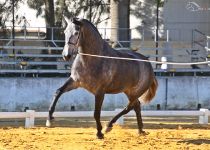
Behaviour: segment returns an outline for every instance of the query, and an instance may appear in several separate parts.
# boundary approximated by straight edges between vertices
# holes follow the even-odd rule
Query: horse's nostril
[[[65,56],[63,57],[67,56],[66,52],[64,50],[62,53],[62,56]]]
[[[63,59],[66,61],[69,61],[71,57],[71,55],[66,55],[68,56],[63,55]]]
[[[69,52],[69,46],[67,45],[65,45],[62,53],[63,56],[67,56]]]

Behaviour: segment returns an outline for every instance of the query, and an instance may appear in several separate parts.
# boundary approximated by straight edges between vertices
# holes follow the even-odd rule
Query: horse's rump
[[[149,102],[154,96],[158,85],[154,75],[152,67],[150,63],[148,62],[137,61],[131,60],[124,60],[118,59],[120,60],[112,59],[106,59],[107,65],[109,65],[109,71],[104,71],[104,73],[108,72],[112,72],[111,76],[109,73],[110,80],[109,84],[106,89],[107,89],[106,92],[111,93],[115,93],[124,92],[129,96],[133,96],[137,98],[141,96],[143,94],[142,91],[146,91],[144,95],[144,102]],[[147,60],[148,58],[141,54],[134,52],[130,50],[116,50],[114,51],[107,51],[111,53],[106,53],[106,55],[109,55],[114,57],[127,58],[132,58],[142,60]]]
[[[142,100],[144,101],[142,102],[148,103],[153,99],[156,93],[157,87],[158,87],[158,83],[156,77],[154,76],[153,80],[150,87],[149,88],[140,98]]]

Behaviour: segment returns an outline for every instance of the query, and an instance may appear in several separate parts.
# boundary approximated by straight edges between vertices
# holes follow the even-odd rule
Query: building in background
[[[164,13],[163,15],[164,19],[164,28],[170,30],[172,30],[171,36],[171,40],[175,40],[178,39],[186,41],[191,41],[192,39],[192,30],[196,29],[207,35],[210,35],[210,1],[208,0],[167,0],[164,5],[164,9],[163,7]],[[177,31],[172,31],[175,30]]]

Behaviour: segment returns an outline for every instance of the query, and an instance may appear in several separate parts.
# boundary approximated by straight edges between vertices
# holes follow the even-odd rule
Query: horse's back
[[[135,58],[140,59],[147,60],[149,59],[145,56],[141,54],[128,49],[129,50],[114,50],[117,51],[119,55],[127,55],[129,59],[130,58]]]
[[[109,65],[113,67],[111,67],[112,71],[112,77],[110,83],[112,83],[108,86],[107,91],[108,92],[119,92],[119,90],[123,92],[127,91],[128,89],[131,90],[135,88],[138,88],[139,84],[145,82],[143,81],[148,82],[149,79],[153,74],[152,68],[150,63],[149,62],[145,62],[132,60],[124,60],[118,59],[120,60],[113,59],[109,60]],[[108,54],[114,57],[127,58],[132,58],[142,60],[147,60],[147,56],[146,58],[144,55],[134,52],[130,50],[113,50],[112,48],[112,54]]]
[[[147,70],[148,68],[150,71],[154,71],[153,70],[150,62],[147,62],[143,60],[148,60],[148,57],[145,56],[139,53],[135,52],[131,50],[115,50],[115,51],[117,55],[117,57],[126,58],[137,59],[135,60],[126,60],[123,62],[121,63],[128,63],[132,65],[132,69],[134,66],[134,70],[137,66],[137,68],[142,68],[143,70],[143,68]]]

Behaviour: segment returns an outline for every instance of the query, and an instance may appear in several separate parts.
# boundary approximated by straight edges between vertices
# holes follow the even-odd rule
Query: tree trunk
[[[52,40],[55,39],[51,36],[55,33],[54,32],[51,28],[55,26],[55,19],[54,4],[54,0],[45,0],[45,14],[46,30],[46,39],[48,40]],[[43,50],[42,53],[47,54],[54,54],[57,52],[50,49],[47,50]],[[55,69],[58,67],[54,65],[47,65],[42,67],[44,70],[45,68],[47,69],[51,68],[49,69]],[[56,61],[56,58],[43,58],[44,61]],[[55,45],[51,42],[46,42],[49,43],[45,46],[52,47]]]
[[[129,22],[130,18],[130,0],[111,0],[111,5],[110,9],[111,17],[111,29],[112,27],[111,34],[111,41],[115,42],[114,43],[113,47],[119,47],[119,44],[117,44],[117,41],[130,41],[130,29],[129,31],[130,26]],[[121,42],[120,44],[125,47],[129,47],[130,45],[130,43],[126,42]]]
[[[54,27],[55,23],[54,8],[54,0],[45,0],[45,18],[47,30],[47,36],[46,36],[48,40],[51,39],[52,33],[51,29],[48,27]]]

